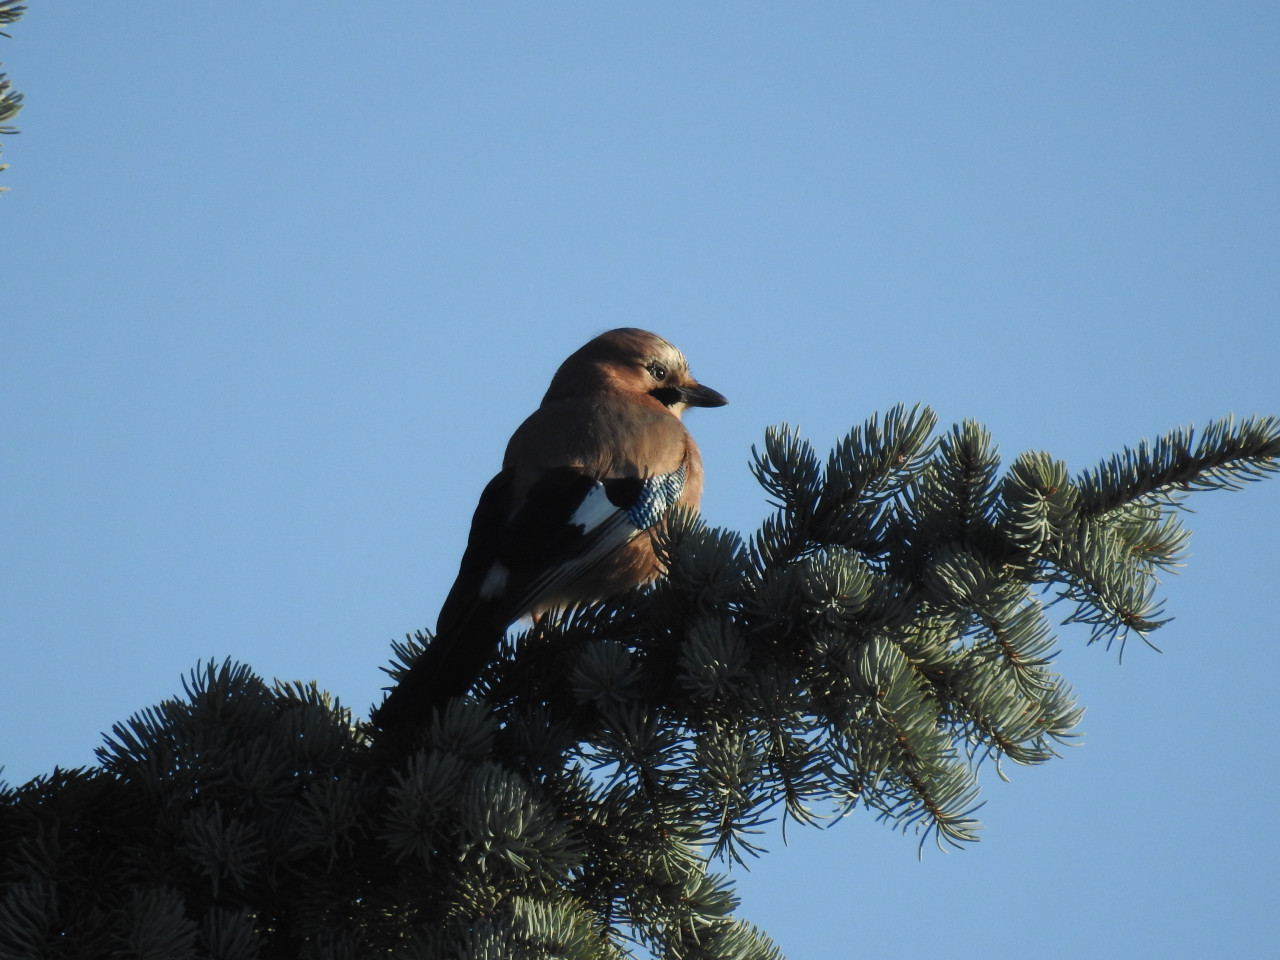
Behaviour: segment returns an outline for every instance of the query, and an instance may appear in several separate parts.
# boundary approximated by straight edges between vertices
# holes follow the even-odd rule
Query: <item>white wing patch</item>
[[[624,507],[610,500],[605,484],[596,480],[568,519],[568,524],[581,530],[582,538],[576,553],[548,569],[539,571],[524,588],[516,606],[522,610],[533,609],[549,598],[554,598],[569,585],[661,519],[668,507],[679,499],[686,478],[686,469],[683,465],[674,472],[646,478],[634,492],[628,485],[626,493],[635,495],[635,501]],[[480,592],[483,598],[506,588],[508,569],[496,564],[486,576]]]
[[[581,528],[584,534],[588,534],[605,523],[614,519],[619,512],[619,507],[609,500],[604,484],[596,482],[568,520],[570,524]]]
[[[496,561],[489,569],[479,587],[478,596],[483,599],[493,599],[502,596],[506,590],[510,571],[505,565]]]

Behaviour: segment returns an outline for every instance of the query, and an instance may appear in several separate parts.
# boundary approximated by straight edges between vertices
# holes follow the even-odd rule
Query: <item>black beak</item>
[[[680,387],[681,399],[687,406],[696,407],[715,407],[722,406],[728,403],[727,399],[721,394],[712,388],[700,384],[690,387]]]

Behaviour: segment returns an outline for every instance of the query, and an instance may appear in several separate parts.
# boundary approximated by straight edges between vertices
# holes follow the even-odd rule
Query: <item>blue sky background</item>
[[[1270,3],[472,3],[62,4],[35,0],[0,52],[26,103],[19,136],[6,139],[1,203],[0,436],[0,761],[11,784],[61,765],[87,764],[109,726],[179,690],[181,676],[206,658],[235,657],[268,678],[315,680],[362,714],[378,696],[391,639],[432,623],[454,574],[476,497],[562,357],[603,328],[642,325],[674,340],[732,405],[689,416],[707,462],[706,519],[749,533],[769,510],[746,465],[767,424],[796,423],[824,450],[851,426],[899,401],[931,403],[946,425],[969,416],[987,425],[1007,458],[1045,448],[1078,470],[1141,438],[1227,414],[1280,413],[1280,4]],[[985,840],[945,856],[858,814],[825,832],[795,828],[739,880],[743,916],[765,928],[791,957],[1272,957],[1280,932],[1275,581],[1280,565],[1280,480],[1236,492],[1195,496],[1190,566],[1164,588],[1173,622],[1157,635],[1163,655],[1131,642],[1124,663],[1063,627],[1061,667],[1087,706],[1084,744],[1048,766],[986,775]]]

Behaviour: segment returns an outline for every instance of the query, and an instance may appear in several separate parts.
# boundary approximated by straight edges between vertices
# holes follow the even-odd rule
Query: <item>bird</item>
[[[508,442],[501,469],[480,494],[457,577],[441,608],[434,638],[372,716],[375,727],[384,728],[424,721],[449,700],[465,693],[496,654],[509,625],[578,603],[600,600],[651,581],[663,573],[649,534],[673,504],[698,509],[704,484],[701,454],[681,416],[688,408],[724,406],[726,397],[692,378],[686,357],[673,344],[648,330],[626,327],[603,332],[570,355],[558,368],[538,408],[518,427]]]

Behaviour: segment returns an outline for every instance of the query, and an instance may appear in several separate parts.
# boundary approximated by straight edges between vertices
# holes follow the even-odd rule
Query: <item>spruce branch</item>
[[[0,26],[6,26],[21,19],[27,8],[21,0],[0,0]],[[10,37],[7,33],[0,31],[0,36]]]
[[[934,440],[931,410],[899,407],[851,431],[824,460],[794,429],[770,431],[752,467],[776,508],[749,540],[674,510],[654,537],[669,575],[649,588],[544,617],[504,645],[467,697],[451,701],[422,726],[387,739],[310,683],[265,683],[244,665],[211,662],[192,672],[179,694],[114,726],[92,770],[64,771],[0,793],[0,955],[52,955],[71,942],[98,956],[129,948],[140,955],[401,956],[778,958],[777,946],[739,918],[730,882],[710,865],[760,855],[759,830],[774,816],[818,825],[862,810],[944,848],[977,840],[981,764],[1043,764],[1073,738],[1082,711],[1055,666],[1055,639],[1038,591],[1056,590],[1095,639],[1148,633],[1162,623],[1155,576],[1177,565],[1188,537],[1174,508],[1190,489],[1232,488],[1273,471],[1278,421],[1268,417],[1213,425],[1197,442],[1180,431],[1072,480],[1063,464],[1042,453],[1022,454],[1003,473],[995,444],[978,425],[964,422]],[[422,631],[394,644],[394,681],[433,639]]]
[[[11,120],[20,112],[24,98],[23,94],[12,90],[12,85],[5,73],[0,73],[0,135],[16,135],[19,131],[14,127],[2,124],[6,121]]]
[[[1210,421],[1196,441],[1194,427],[1176,429],[1152,442],[1143,440],[1133,449],[1128,448],[1080,475],[1077,482],[1080,489],[1080,516],[1087,518],[1102,517],[1131,503],[1177,504],[1192,490],[1237,489],[1280,468],[1280,416],[1251,416],[1237,425],[1233,415],[1221,420]]]
[[[834,448],[823,471],[810,444],[789,426],[767,428],[764,453],[752,448],[752,471],[780,511],[751,540],[751,550],[763,568],[782,566],[819,543],[848,547],[869,554],[880,554],[886,549],[882,541],[891,519],[890,505],[916,474],[932,448],[930,437],[937,417],[928,407],[896,405],[881,420],[877,415],[855,428]]]
[[[965,421],[940,439],[935,453],[904,491],[904,513],[911,516],[917,537],[932,539],[944,536],[966,539],[985,534],[995,500],[995,481],[999,467],[999,458],[987,432],[973,421]]]
[[[22,109],[23,94],[12,90],[12,86],[5,73],[0,72],[0,136],[16,135],[19,131],[13,126],[7,125],[7,121],[12,120]],[[6,26],[20,19],[26,10],[26,6],[16,0],[0,0],[0,26]],[[8,164],[0,164],[0,173],[8,168]],[[0,35],[9,38],[9,34],[0,29]],[[10,188],[0,186],[0,193],[5,192]]]
[[[1062,622],[1086,624],[1090,627],[1089,643],[1103,642],[1108,648],[1119,638],[1123,649],[1123,639],[1131,631],[1150,644],[1149,634],[1169,621],[1161,616],[1163,608],[1156,596],[1157,582],[1147,562],[1129,550],[1127,545],[1107,523],[1082,519],[1073,535],[1052,544],[1043,554],[1052,563],[1052,572],[1046,575],[1047,582],[1062,584],[1056,599],[1073,603],[1076,607]]]
[[[997,513],[997,530],[1005,538],[1033,553],[1053,539],[1062,536],[1069,520],[1074,517],[1078,509],[1079,491],[1070,481],[1066,465],[1037,450],[1019,456],[1002,480],[999,496],[1000,507]]]

